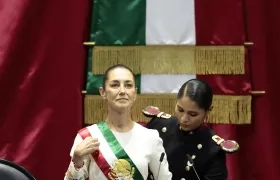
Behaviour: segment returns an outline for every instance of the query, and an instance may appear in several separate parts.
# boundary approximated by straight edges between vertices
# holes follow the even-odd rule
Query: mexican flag
[[[172,114],[176,98],[176,94],[183,83],[190,79],[196,78],[200,74],[205,75],[226,74],[244,74],[244,46],[214,46],[204,45],[202,46],[197,44],[197,34],[195,4],[195,0],[154,0],[150,1],[142,0],[95,0],[93,4],[91,25],[90,42],[85,44],[90,45],[88,59],[88,71],[86,87],[87,94],[85,98],[85,123],[95,123],[99,120],[103,120],[106,113],[106,111],[99,113],[91,109],[107,109],[99,95],[98,89],[102,84],[103,74],[109,66],[119,63],[124,64],[130,67],[136,75],[139,96],[133,112],[136,119],[144,119],[140,112],[145,106],[152,105],[160,107],[160,109]],[[217,123],[223,122],[231,116],[238,113],[235,108],[231,110],[232,107],[244,100],[235,97],[235,100],[228,100],[228,96],[217,94],[213,100],[217,107],[223,107],[225,110],[217,110],[213,112],[212,121]],[[248,121],[247,113],[250,108],[247,98],[242,109]],[[207,21],[207,15],[205,15],[205,21]],[[224,107],[228,107],[226,111]]]

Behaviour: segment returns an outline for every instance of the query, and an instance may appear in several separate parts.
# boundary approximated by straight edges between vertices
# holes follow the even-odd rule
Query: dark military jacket
[[[226,164],[226,153],[212,138],[215,133],[208,127],[204,125],[192,131],[187,132],[180,129],[178,121],[174,115],[170,117],[153,117],[147,125],[146,127],[150,129],[156,129],[163,141],[163,145],[165,149],[169,166],[169,168],[173,175],[173,180],[198,180],[198,175],[201,180],[226,180],[228,174]],[[153,179],[150,174],[150,179]]]

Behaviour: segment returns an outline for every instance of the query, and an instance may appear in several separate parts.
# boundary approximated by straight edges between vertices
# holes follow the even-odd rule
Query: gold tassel
[[[198,74],[244,74],[245,72],[244,64],[245,62],[244,58],[245,56],[245,51],[243,46],[197,46],[196,48],[195,61]]]
[[[251,95],[245,96],[221,95],[215,95],[213,101],[213,110],[210,112],[209,117],[209,123],[220,124],[251,124]]]
[[[160,45],[158,46],[152,45],[150,46],[94,46],[93,51],[93,59],[92,66],[93,74],[104,74],[107,68],[117,63],[123,64],[131,68],[135,74],[244,74],[245,70],[244,71],[245,53],[244,46],[198,46],[176,45]]]
[[[220,95],[215,95],[213,101],[213,110],[210,112],[208,120],[209,123],[222,124],[251,124],[251,96],[242,96]],[[137,122],[148,122],[151,118],[146,118],[141,112],[144,107],[151,105],[156,106],[160,108],[160,110],[169,114],[174,114],[175,107],[176,101],[176,94],[139,94],[137,99],[132,109],[132,118]],[[100,95],[86,95],[84,102],[85,103],[84,112],[85,113],[84,120],[85,124],[94,124],[105,119],[107,115],[107,108],[106,101],[102,99]]]

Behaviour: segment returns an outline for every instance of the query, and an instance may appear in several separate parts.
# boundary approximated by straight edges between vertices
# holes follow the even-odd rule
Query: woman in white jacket
[[[131,108],[137,97],[137,89],[135,86],[135,76],[129,68],[123,65],[118,64],[111,67],[105,72],[103,86],[100,90],[101,97],[108,102],[108,115],[106,119],[101,121],[97,124],[92,125],[80,130],[77,135],[70,153],[72,159],[65,176],[64,180],[73,180],[71,179],[83,180],[87,179],[92,180],[104,180],[108,179],[131,180],[146,180],[148,177],[148,169],[150,169],[155,176],[155,179],[164,180],[168,180],[172,179],[172,174],[170,173],[166,156],[162,156],[165,152],[162,142],[157,131],[143,127],[131,119]]]

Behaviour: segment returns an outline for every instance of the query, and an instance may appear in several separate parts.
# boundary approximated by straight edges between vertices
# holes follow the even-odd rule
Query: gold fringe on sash
[[[251,124],[251,96],[241,96],[219,95],[215,95],[213,101],[213,109],[210,113],[208,120],[209,123],[222,124]],[[142,122],[148,122],[151,118],[146,118],[141,112],[143,108],[150,105],[157,106],[160,110],[169,114],[174,114],[175,107],[176,101],[176,94],[139,94],[132,110],[132,118],[137,121]],[[105,119],[107,115],[107,108],[106,101],[102,99],[100,95],[86,95],[84,101],[84,116],[84,124],[93,124]]]
[[[206,46],[170,45],[162,45],[158,46],[93,46],[93,59],[92,66],[93,74],[104,74],[107,68],[118,63],[126,65],[132,69],[135,74],[244,74],[245,72],[244,66],[245,58],[245,51],[244,46]]]

